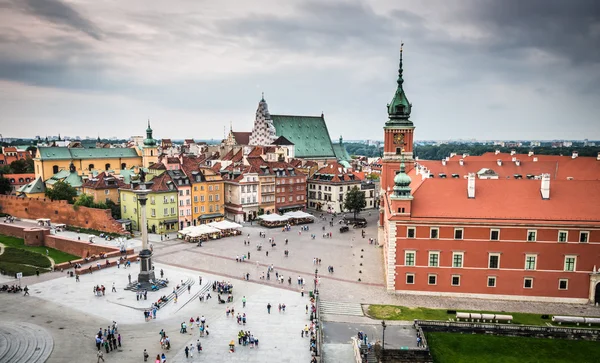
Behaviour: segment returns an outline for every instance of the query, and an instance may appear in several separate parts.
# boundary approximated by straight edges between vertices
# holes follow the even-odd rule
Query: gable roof
[[[540,193],[541,180],[515,179],[483,180],[478,178],[475,182],[475,198],[467,198],[467,180],[434,178],[424,180],[415,191],[413,187],[413,199],[411,209],[411,218],[452,218],[484,220],[532,220],[555,221],[589,221],[600,222],[600,181],[554,180],[550,182],[550,199],[543,200]]]
[[[102,172],[94,177],[89,178],[82,186],[83,188],[96,189],[113,189],[125,187],[125,183],[119,179],[114,177],[115,176]],[[112,180],[115,183],[111,183]]]
[[[45,184],[40,176],[33,181],[29,183],[24,185],[17,190],[20,193],[32,194],[37,193],[44,193],[46,190]]]
[[[273,145],[281,145],[285,146],[290,145],[295,145],[284,136],[281,136],[274,141],[273,140]]]
[[[283,136],[295,145],[295,156],[301,158],[317,158],[336,157],[331,144],[331,139],[323,116],[314,117],[310,116],[272,115],[271,116],[276,132],[276,136]]]
[[[86,149],[78,148],[70,149],[66,147],[38,147],[37,159],[44,160],[59,160],[82,159],[115,158],[140,158],[134,148],[108,148]]]
[[[316,171],[310,179],[316,181],[324,181],[338,183],[345,182],[349,182],[360,183],[360,179],[357,178],[354,173],[346,168],[338,162],[334,162],[326,165]]]
[[[232,132],[233,135],[235,140],[238,145],[248,145],[251,133],[252,132]]]

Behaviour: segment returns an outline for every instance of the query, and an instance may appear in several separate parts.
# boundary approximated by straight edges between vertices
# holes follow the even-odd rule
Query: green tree
[[[74,204],[76,206],[81,206],[86,207],[93,208],[95,203],[93,198],[91,195],[87,194],[81,194],[77,199]]]
[[[115,203],[111,200],[107,200],[105,204],[107,208],[111,210],[111,214],[113,218],[117,220],[120,219],[121,219],[121,210],[119,205]]]
[[[28,147],[27,147],[26,151],[30,152],[33,159],[34,158],[36,157],[37,150],[37,147],[35,146],[30,146]]]
[[[77,193],[76,189],[67,183],[59,181],[54,184],[52,188],[48,188],[45,193],[46,197],[50,198],[52,200],[66,200],[68,203],[73,204],[76,197]]]
[[[358,214],[366,207],[366,203],[365,194],[359,188],[355,186],[347,193],[344,202],[344,209],[354,212],[354,218],[356,218]]]
[[[10,194],[12,190],[12,188],[9,179],[5,178],[4,176],[0,175],[0,194]]]
[[[28,165],[27,161],[23,159],[19,159],[12,162],[11,161],[10,167],[13,173],[16,174],[23,174],[28,172]]]

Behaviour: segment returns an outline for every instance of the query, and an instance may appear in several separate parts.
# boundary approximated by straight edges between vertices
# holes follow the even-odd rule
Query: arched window
[[[108,163],[106,164],[105,165],[105,169],[106,171],[110,170],[110,164]]]
[[[95,168],[94,164],[89,164],[88,166],[88,170],[91,171]]]
[[[121,169],[123,170],[127,168],[126,165],[126,163],[121,163]]]
[[[153,156],[153,150],[150,150],[150,156]]]
[[[19,182],[22,183],[24,182],[24,179],[23,178],[19,178]]]
[[[59,170],[59,166],[58,165],[54,165],[52,171],[53,169],[53,174],[59,173],[58,172]]]

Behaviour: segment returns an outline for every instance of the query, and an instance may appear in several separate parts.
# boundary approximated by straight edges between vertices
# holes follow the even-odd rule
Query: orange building
[[[413,161],[412,154],[414,125],[409,119],[411,106],[404,95],[401,58],[397,92],[388,108],[389,119],[384,128],[385,142],[382,163],[382,182],[379,238],[383,245],[387,292],[426,295],[439,295],[516,300],[547,301],[578,303],[600,303],[600,158],[543,156],[489,153],[481,156],[455,155],[442,161]]]

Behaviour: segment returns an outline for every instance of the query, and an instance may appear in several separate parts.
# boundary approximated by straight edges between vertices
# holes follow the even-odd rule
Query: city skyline
[[[537,139],[600,139],[600,130],[597,126],[600,53],[595,46],[600,38],[598,8],[593,1],[580,1],[574,4],[558,1],[463,2],[450,4],[437,0],[418,5],[407,1],[313,1],[221,3],[177,2],[177,6],[140,2],[114,3],[1,0],[0,47],[4,56],[0,61],[0,101],[3,136],[22,137],[60,133],[125,137],[142,134],[148,117],[157,136],[175,139],[219,139],[231,122],[235,131],[249,131],[262,91],[273,114],[318,115],[323,111],[333,140],[340,134],[346,139],[379,139],[387,116],[384,106],[391,101],[395,87],[400,42],[404,42],[404,87],[414,107],[411,118],[418,128],[416,140],[478,139],[483,140]]]

